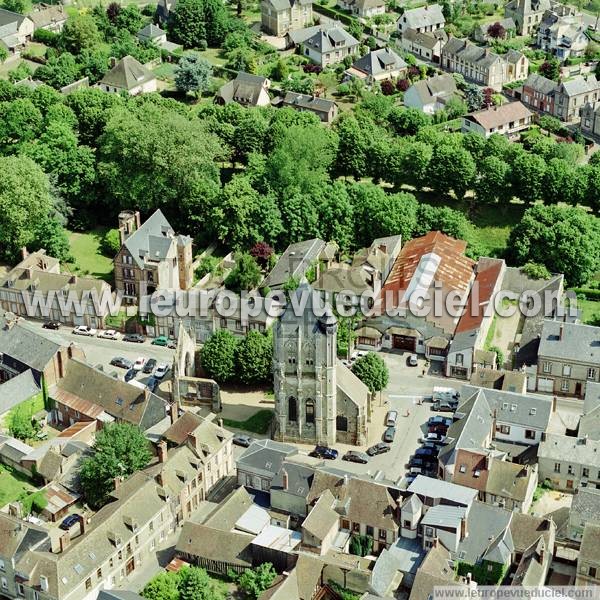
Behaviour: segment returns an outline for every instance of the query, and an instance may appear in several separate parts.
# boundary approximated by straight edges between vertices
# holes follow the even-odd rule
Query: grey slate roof
[[[125,90],[130,90],[149,81],[155,79],[155,75],[134,58],[128,55],[121,59],[111,70],[106,73],[101,81],[101,84]]]
[[[552,410],[552,399],[548,396],[544,396],[532,394],[522,394],[500,390],[464,385],[461,393],[462,397],[468,398],[475,394],[482,394],[493,413],[495,409],[497,421],[517,425],[521,425],[545,431],[549,422]]]
[[[553,460],[569,462],[574,464],[587,465],[596,467],[600,467],[600,441],[578,438],[556,434],[547,433],[545,439],[539,444],[538,453],[538,457]]]
[[[322,54],[336,50],[358,46],[359,42],[345,30],[339,26],[324,28],[319,27],[317,31],[309,37],[305,39],[302,43],[316,51]],[[341,46],[336,45],[341,43]]]
[[[41,390],[33,375],[32,371],[29,369],[0,385],[0,415],[8,411],[15,406],[39,393]]]
[[[36,371],[41,372],[53,358],[60,348],[64,345],[61,339],[51,334],[39,331],[33,329],[32,325],[20,318],[9,330],[5,316],[0,318],[0,346],[1,352],[25,364]]]
[[[317,260],[327,244],[321,239],[316,238],[295,243],[288,246],[271,271],[262,283],[262,287],[267,286],[271,288],[281,286],[287,282],[292,276],[299,277],[303,276],[313,261]]]
[[[238,469],[248,470],[269,477],[274,477],[280,471],[286,457],[297,454],[297,448],[291,445],[278,442],[268,439],[254,440],[252,443],[237,460]]]
[[[311,110],[316,112],[329,113],[331,109],[335,106],[335,101],[329,100],[315,96],[293,92],[287,92],[283,100],[283,104],[286,105]]]
[[[339,521],[339,514],[332,508],[335,501],[333,496],[330,490],[326,489],[315,504],[302,524],[302,528],[319,540],[323,540],[331,530]]]
[[[545,95],[549,95],[556,90],[558,86],[557,83],[537,73],[530,73],[523,85],[529,87],[533,88],[535,90],[540,92]]]
[[[152,40],[164,36],[166,32],[161,29],[157,26],[152,23],[148,24],[138,32],[137,36],[144,39],[148,39]]]
[[[576,96],[581,94],[590,93],[600,89],[600,85],[594,75],[589,75],[587,79],[582,76],[578,76],[572,79],[563,81],[559,87],[560,91],[564,93],[568,96]]]
[[[464,506],[469,506],[473,501],[477,495],[477,491],[466,487],[457,485],[453,483],[427,477],[419,474],[416,479],[411,483],[407,490],[408,493],[414,493],[426,497],[442,499],[449,502]]]
[[[219,89],[218,96],[226,103],[230,102],[233,100],[251,105],[256,105],[262,92],[269,87],[269,80],[264,77],[250,74],[240,71],[234,79],[226,83]]]
[[[399,70],[407,68],[407,63],[395,52],[389,48],[382,48],[377,50],[371,51],[366,54],[355,62],[353,67],[358,69],[374,77],[386,72]]]
[[[486,48],[479,47],[467,40],[451,37],[442,49],[442,54],[455,56],[469,64],[472,64],[482,68],[488,68],[501,59],[499,55]]]
[[[10,461],[17,463],[23,458],[28,455],[33,451],[33,448],[15,438],[7,436],[0,436],[0,458],[4,458]]]
[[[441,23],[445,23],[445,19],[442,11],[442,7],[438,4],[433,4],[407,10],[406,10],[400,18],[405,21],[405,26],[416,29],[419,28],[432,26]]]
[[[600,365],[600,328],[589,325],[562,322],[546,319],[543,324],[538,352],[540,359],[546,358],[580,362]]]
[[[474,564],[484,556],[489,560],[504,563],[514,548],[510,528],[512,513],[501,508],[479,502],[474,502],[469,511],[467,519],[467,526],[468,536],[459,542],[458,549],[455,555],[459,560]]]
[[[597,564],[600,558],[600,525],[596,524],[586,524],[584,530],[580,548],[579,561],[588,561]]]
[[[507,17],[497,21],[485,23],[479,26],[479,31],[484,37],[488,35],[488,28],[493,24],[497,22],[501,24],[503,28],[507,31],[514,30],[516,29],[516,25],[512,17]]]
[[[15,23],[17,28],[18,28],[27,16],[0,8],[0,27],[3,27]]]
[[[600,490],[588,487],[579,487],[573,497],[572,505],[570,510],[571,514],[577,515],[582,522],[591,522],[600,523]]]
[[[444,29],[438,29],[432,32],[420,32],[410,27],[403,30],[402,37],[420,46],[433,50],[436,45],[440,42],[444,43],[448,40],[448,36]]]
[[[281,489],[289,494],[305,498],[307,498],[314,476],[314,469],[308,466],[285,461],[284,462],[281,469],[275,476],[272,481],[271,488]],[[288,481],[287,490],[283,490],[283,473],[284,469],[287,474]]]
[[[97,596],[97,600],[143,600],[143,597],[134,592],[126,590],[101,590]]]
[[[279,11],[286,10],[291,8],[297,4],[301,6],[310,5],[313,3],[313,0],[268,0],[268,4],[272,6],[274,10]]]
[[[455,529],[460,529],[461,520],[466,516],[466,508],[463,506],[451,506],[439,504],[430,508],[420,522],[420,525],[426,525],[434,527],[449,527]]]
[[[170,249],[173,242],[174,231],[166,218],[160,209],[157,209],[142,225],[125,240],[124,245],[132,256],[134,261],[140,268],[144,268],[144,255],[150,259],[157,261],[165,259],[171,254]]]

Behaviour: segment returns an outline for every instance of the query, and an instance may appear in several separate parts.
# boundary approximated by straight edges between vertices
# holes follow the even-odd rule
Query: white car
[[[118,340],[120,337],[120,333],[114,330],[110,329],[108,330],[104,330],[99,332],[97,336],[99,338],[101,338],[113,340]]]
[[[416,366],[418,365],[418,361],[417,356],[416,354],[410,354],[408,358],[408,362],[409,366]]]
[[[169,370],[169,365],[165,363],[162,363],[157,366],[155,370],[153,375],[155,379],[161,380],[166,374]]]
[[[97,334],[97,330],[85,325],[81,325],[74,328],[72,331],[73,334],[87,336],[94,336]]]
[[[134,371],[141,371],[145,365],[147,361],[148,360],[144,357],[138,357],[135,362],[132,368],[133,368]]]

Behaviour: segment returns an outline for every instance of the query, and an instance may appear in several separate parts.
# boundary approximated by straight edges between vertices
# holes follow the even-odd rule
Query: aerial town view
[[[600,0],[0,0],[0,600],[600,600]]]

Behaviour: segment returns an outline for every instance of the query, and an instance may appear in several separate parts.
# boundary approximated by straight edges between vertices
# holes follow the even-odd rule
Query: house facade
[[[528,36],[534,34],[543,17],[544,13],[558,3],[551,0],[510,0],[505,6],[504,12],[506,17],[512,18],[516,26],[518,34]]]
[[[439,29],[429,32],[422,32],[409,27],[403,30],[401,41],[402,48],[406,51],[430,61],[439,63],[441,54],[441,50],[449,38],[444,29]]]
[[[337,0],[337,6],[354,14],[361,18],[366,19],[385,14],[386,5],[383,0]]]
[[[577,571],[575,584],[578,586],[593,587],[600,586],[600,525],[590,523],[585,526],[578,559],[577,562]]]
[[[522,103],[517,101],[503,104],[498,106],[492,106],[486,109],[471,113],[462,117],[462,128],[463,133],[474,132],[487,138],[494,134],[504,135],[509,138],[514,138],[518,133],[527,129],[531,126],[533,115]]]
[[[372,50],[354,62],[351,68],[345,72],[349,75],[363,80],[369,85],[387,79],[394,79],[405,75],[408,67],[405,61],[395,52],[389,48],[383,48],[376,50]]]
[[[430,78],[413,83],[404,94],[404,105],[410,108],[416,108],[428,114],[432,115],[444,108],[448,100],[459,97],[455,81],[452,75],[443,73]]]
[[[600,102],[588,102],[582,107],[580,115],[581,115],[581,121],[580,126],[583,134],[591,137],[600,138]]]
[[[499,91],[503,85],[526,78],[528,74],[529,62],[526,56],[518,51],[510,50],[506,55],[499,55],[486,48],[479,47],[465,39],[451,37],[441,50],[441,66],[449,71],[462,74],[465,78],[483,86],[490,87]]]
[[[322,67],[342,62],[346,56],[353,56],[358,53],[359,43],[356,39],[340,26],[330,26],[310,28],[296,32],[299,35],[294,39],[302,39],[299,43],[301,54]]]
[[[10,54],[18,54],[27,42],[31,41],[35,28],[34,23],[29,17],[4,9],[0,9],[0,41],[8,50]]]
[[[128,55],[118,61],[111,59],[111,68],[104,76],[98,85],[103,91],[111,93],[118,93],[125,92],[131,96],[157,91],[157,79],[153,73],[133,57]]]
[[[407,10],[401,15],[397,22],[397,29],[402,35],[408,29],[414,29],[417,33],[432,32],[444,28],[445,24],[445,18],[443,14],[442,8],[438,3]]]
[[[312,24],[314,19],[313,15],[312,0],[261,0],[261,22],[263,31],[271,35],[278,36],[285,36],[288,32],[308,27]]]
[[[314,96],[288,91],[282,101],[282,107],[288,107],[300,111],[307,111],[316,114],[323,123],[329,124],[333,122],[337,116],[338,112],[338,106],[334,101]]]
[[[546,52],[554,54],[561,62],[571,58],[578,58],[584,56],[589,40],[586,34],[587,26],[583,21],[581,15],[569,14],[564,15],[556,10],[550,10],[545,12],[537,31],[537,45]]]

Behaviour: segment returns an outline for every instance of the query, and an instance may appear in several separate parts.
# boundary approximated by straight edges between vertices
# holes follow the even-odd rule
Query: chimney
[[[156,475],[156,480],[159,486],[164,487],[164,480],[162,470]]]
[[[119,490],[122,478],[120,476],[113,478],[114,490],[114,491],[118,491]]]
[[[178,402],[174,402],[170,404],[170,420],[171,424],[174,424],[178,417]]]
[[[466,516],[461,519],[461,535],[460,539],[461,541],[468,537],[467,519]]]
[[[21,249],[21,256],[22,260],[24,260],[29,256],[29,252],[27,250],[26,246],[23,246]]]
[[[67,531],[60,536],[59,541],[60,546],[60,550],[61,554],[63,552],[69,547],[70,543],[70,533]]]
[[[109,61],[109,65],[111,69],[115,67],[117,63],[117,59],[114,57],[110,57]]]
[[[69,278],[69,283],[72,284],[76,284],[78,280],[78,279],[77,275],[71,275],[70,280]]]
[[[284,490],[286,491],[288,490],[289,480],[287,471],[285,469],[282,469],[282,485]]]
[[[167,458],[167,443],[163,440],[161,440],[158,444],[157,448],[157,452],[158,462],[162,464],[166,462]]]
[[[85,532],[86,528],[86,523],[84,518],[80,515],[78,515],[78,521],[80,525],[80,533],[82,536]]]
[[[563,324],[561,324],[559,330],[559,341],[562,341],[563,337],[563,331],[564,327]]]

